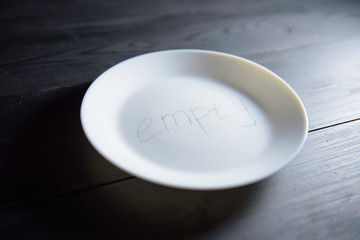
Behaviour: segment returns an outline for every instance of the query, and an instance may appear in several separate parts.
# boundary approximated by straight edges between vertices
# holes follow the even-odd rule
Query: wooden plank
[[[155,185],[136,179],[129,180],[76,194],[41,202],[28,206],[5,210],[0,213],[0,219],[4,224],[0,227],[3,234],[14,238],[29,237],[39,239],[59,236],[81,238],[126,238],[135,239],[139,238],[190,239],[319,239],[355,239],[359,236],[360,212],[356,210],[360,208],[360,158],[359,145],[360,121],[311,132],[308,140],[301,154],[285,168],[273,176],[259,183],[245,187],[229,190],[204,192],[179,190]]]
[[[231,1],[227,3],[215,1],[209,2],[184,3],[177,1],[173,4],[151,4],[140,9],[136,4],[124,1],[116,1],[111,4],[90,3],[83,6],[74,4],[54,5],[29,4],[27,8],[34,9],[40,13],[34,15],[29,9],[24,12],[26,8],[10,7],[3,14],[2,32],[8,38],[0,44],[2,58],[0,65],[7,66],[0,79],[8,79],[0,82],[0,92],[1,96],[28,94],[55,87],[66,87],[92,80],[98,74],[117,62],[129,57],[146,52],[163,49],[180,48],[202,48],[228,52],[243,56],[258,53],[336,41],[360,35],[359,22],[359,4],[355,2],[338,3],[326,1],[311,5],[304,1],[286,5],[286,1],[276,1],[269,3],[251,1],[245,2]],[[49,75],[48,69],[55,67],[59,62],[67,65],[66,70],[62,69],[57,74]],[[69,14],[69,18],[61,17],[60,11],[76,11],[76,7],[81,8],[81,14]],[[28,75],[29,71],[37,70],[28,65],[41,65],[41,71]],[[74,78],[61,77],[64,71],[71,71]],[[85,69],[77,65],[79,60],[88,64]],[[108,14],[98,14],[100,8]],[[94,58],[94,53],[102,55]],[[49,16],[48,22],[42,20]],[[89,73],[84,77],[84,73]]]
[[[310,120],[310,129],[314,129],[353,119],[358,118],[360,113],[357,107],[359,103],[360,73],[359,69],[360,61],[358,57],[360,53],[360,38],[353,38],[343,41],[315,46],[305,47],[245,56],[267,67],[284,78],[299,94],[309,112]],[[7,102],[0,103],[6,107],[15,107],[26,96],[46,94],[51,95],[51,92],[63,87],[65,90],[74,85],[88,84],[102,71],[96,71],[110,66],[109,62],[113,63],[122,56],[126,56],[127,53],[120,49],[116,45],[111,47],[111,56],[104,61],[109,48],[102,49],[89,53],[85,61],[77,56],[66,56],[62,59],[58,57],[41,62],[33,63],[17,70],[9,68],[9,80],[14,82],[14,85],[8,84],[3,88],[3,94],[9,94],[6,101],[9,101],[10,91],[13,99],[11,103]],[[26,83],[23,88],[18,87]]]

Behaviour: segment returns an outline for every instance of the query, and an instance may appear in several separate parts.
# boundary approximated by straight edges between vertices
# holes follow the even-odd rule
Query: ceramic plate
[[[305,108],[297,95],[287,83],[271,71],[251,61],[230,54],[201,50],[168,50],[141,55],[117,64],[98,77],[89,88],[84,97],[81,108],[81,122],[86,135],[93,146],[108,160],[123,170],[137,177],[159,184],[178,188],[204,190],[223,189],[246,185],[268,177],[286,165],[301,149],[307,136],[308,122]]]

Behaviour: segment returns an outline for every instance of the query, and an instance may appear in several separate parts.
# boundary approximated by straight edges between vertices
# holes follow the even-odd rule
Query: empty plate
[[[269,70],[251,61],[232,55],[218,52],[201,50],[168,50],[141,55],[119,63],[102,74],[94,81],[85,94],[81,108],[81,120],[84,131],[92,145],[109,161],[123,170],[142,179],[163,185],[186,189],[209,190],[230,188],[249,184],[268,177],[286,165],[301,149],[307,136],[308,120],[304,106],[294,90],[281,78]]]

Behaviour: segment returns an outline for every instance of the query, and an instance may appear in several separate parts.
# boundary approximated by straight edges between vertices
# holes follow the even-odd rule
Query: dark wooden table
[[[160,1],[93,1],[9,1],[1,4],[0,73],[0,239],[255,239],[274,239],[278,240],[301,239],[360,239],[360,2],[347,0],[261,1],[192,1],[182,0]],[[87,88],[98,75],[116,63],[137,55],[158,50],[181,48],[196,48],[220,51],[242,56],[262,64],[280,75],[293,87],[305,104],[309,118],[309,136],[301,153],[286,167],[271,177],[258,183],[236,189],[217,191],[188,191],[163,187],[140,180],[114,167],[96,152],[84,136],[79,119],[80,102]]]

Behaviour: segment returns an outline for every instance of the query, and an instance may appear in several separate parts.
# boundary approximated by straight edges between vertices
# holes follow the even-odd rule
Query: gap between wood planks
[[[59,194],[51,195],[52,196],[47,196],[21,203],[17,203],[13,205],[7,205],[0,207],[0,211],[11,210],[12,210],[24,207],[28,207],[32,205],[35,205],[40,204],[44,202],[50,201],[54,199],[63,198],[69,196],[92,190],[110,185],[124,181],[135,178],[134,176],[129,176],[124,178],[108,182],[85,188]]]
[[[357,119],[354,119],[346,121],[339,123],[334,124],[327,126],[322,127],[314,129],[308,131],[309,133],[317,131],[322,130],[333,127],[340,125],[343,125],[348,123],[355,122],[360,120],[360,118],[355,118]]]

